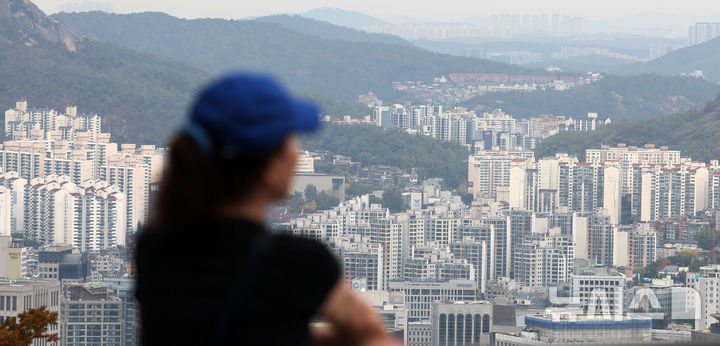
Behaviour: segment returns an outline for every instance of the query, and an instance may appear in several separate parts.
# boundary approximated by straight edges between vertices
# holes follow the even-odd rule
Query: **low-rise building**
[[[489,343],[489,334],[492,330],[493,310],[493,305],[488,302],[474,301],[462,301],[458,302],[440,301],[436,301],[431,304],[432,338],[432,344],[437,346],[456,345],[469,344],[467,345],[485,344]]]

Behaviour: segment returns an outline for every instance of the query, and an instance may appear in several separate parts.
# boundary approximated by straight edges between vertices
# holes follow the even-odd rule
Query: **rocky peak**
[[[70,51],[75,52],[80,41],[74,33],[65,27],[58,21],[48,16],[29,0],[0,0],[0,46],[8,44],[23,44],[27,46],[34,46],[39,44],[44,41],[56,44],[60,44]]]

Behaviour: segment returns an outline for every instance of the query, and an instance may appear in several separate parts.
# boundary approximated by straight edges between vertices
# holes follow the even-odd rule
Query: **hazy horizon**
[[[484,3],[462,0],[451,0],[444,2],[442,8],[431,4],[380,1],[371,0],[360,3],[346,0],[335,1],[309,0],[300,2],[285,0],[258,3],[254,2],[230,3],[219,0],[208,0],[200,2],[191,0],[155,0],[151,1],[129,0],[93,1],[99,4],[110,4],[115,12],[122,13],[158,11],[185,18],[213,17],[235,19],[286,13],[292,14],[305,12],[312,9],[328,7],[363,13],[382,19],[391,19],[401,17],[426,21],[452,21],[474,16],[488,16],[496,14],[561,14],[596,21],[611,21],[646,14],[664,15],[693,20],[720,20],[720,2],[705,0],[689,0],[681,3],[675,0],[638,0],[634,1],[610,0],[594,3],[579,2],[571,0],[549,0],[540,2],[531,0],[516,0],[500,2]],[[63,5],[82,3],[86,1],[48,0],[33,0],[35,4],[48,14],[58,12]],[[668,24],[660,21],[658,27]]]

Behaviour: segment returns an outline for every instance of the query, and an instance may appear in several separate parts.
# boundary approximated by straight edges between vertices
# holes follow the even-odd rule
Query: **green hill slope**
[[[135,142],[161,144],[185,116],[186,104],[190,101],[195,90],[208,76],[204,71],[166,59],[138,53],[104,43],[92,42],[82,42],[78,52],[70,52],[54,45],[42,45],[35,47],[26,47],[21,45],[5,46],[0,51],[0,105],[3,111],[20,99],[27,99],[31,107],[50,107],[61,109],[68,105],[77,105],[81,112],[96,113],[103,116],[103,128],[117,139]]]
[[[531,73],[532,70],[484,60],[457,57],[432,53],[412,46],[331,40],[303,34],[279,25],[254,21],[211,19],[186,20],[159,13],[143,13],[123,15],[92,12],[88,13],[61,13],[53,16],[79,35],[87,36],[93,39],[118,43],[134,49],[173,58],[213,72],[242,69],[265,71],[273,73],[287,83],[297,92],[314,93],[347,100],[356,99],[357,95],[372,91],[386,99],[392,99],[394,95],[391,85],[392,81],[424,80],[454,72],[492,72]]]
[[[609,117],[613,120],[649,118],[656,115],[681,112],[694,107],[700,107],[713,98],[720,90],[720,86],[695,78],[666,76],[647,74],[638,76],[609,76],[598,82],[564,91],[541,91],[529,93],[521,92],[493,93],[479,96],[465,102],[466,106],[482,110],[501,108],[510,114],[521,117],[527,117],[539,114],[552,114],[570,116],[581,116],[593,111],[604,117]]]
[[[715,82],[720,82],[720,41],[720,37],[701,44],[679,49],[657,59],[644,63],[638,63],[618,68],[612,71],[616,73],[634,74],[651,72],[664,74],[675,75],[691,72],[698,70],[702,70],[706,78]]]
[[[704,161],[720,159],[720,96],[698,111],[694,109],[686,112],[676,114],[659,116],[651,119],[645,119],[614,124],[597,132],[587,133],[564,133],[552,136],[542,141],[536,149],[536,157],[542,157],[551,156],[559,152],[570,153],[583,157],[585,149],[598,147],[602,144],[615,145],[619,143],[625,143],[629,145],[642,145],[650,143],[660,146],[666,145],[673,149],[681,149],[683,157],[690,157],[696,160]]]

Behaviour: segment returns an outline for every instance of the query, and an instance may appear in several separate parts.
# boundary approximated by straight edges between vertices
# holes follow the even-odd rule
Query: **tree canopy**
[[[404,206],[405,206],[403,197],[401,192],[396,188],[392,188],[383,192],[382,199],[382,203],[383,207],[388,208],[391,212],[395,213],[400,212],[405,210]]]
[[[19,314],[18,317],[8,317],[0,326],[0,345],[15,346],[28,346],[32,344],[35,339],[44,340],[48,342],[59,342],[59,338],[57,333],[48,333],[49,326],[58,324],[58,313],[47,310],[45,306],[35,309],[30,309]]]
[[[457,144],[440,141],[427,136],[417,135],[411,135],[398,130],[384,130],[376,126],[362,125],[342,125],[328,124],[323,130],[316,134],[303,138],[303,146],[309,150],[328,150],[334,153],[352,157],[353,161],[359,162],[363,165],[384,165],[398,167],[404,169],[419,168],[419,179],[436,178],[442,178],[448,188],[454,188],[467,181],[467,160],[470,153],[467,148]]]

